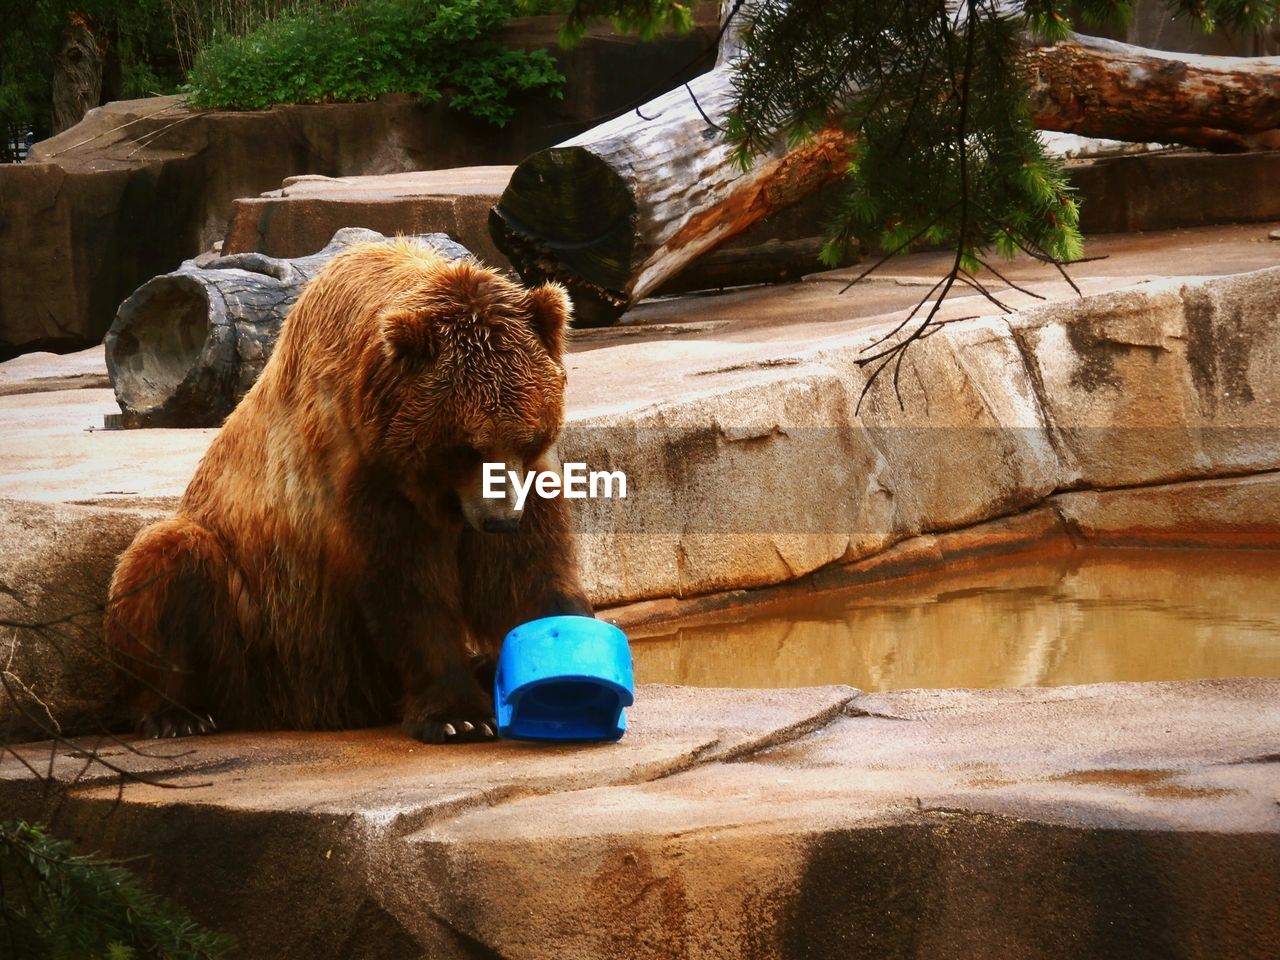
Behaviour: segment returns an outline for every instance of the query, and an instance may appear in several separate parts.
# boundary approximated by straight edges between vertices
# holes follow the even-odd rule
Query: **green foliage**
[[[502,44],[495,34],[511,12],[511,5],[501,0],[362,0],[342,9],[308,11],[271,21],[245,36],[226,39],[207,48],[192,67],[188,92],[192,106],[258,110],[278,103],[311,103],[371,99],[388,92],[410,92],[429,100],[445,97],[451,106],[501,126],[512,118],[511,94],[518,91],[542,90],[558,96],[562,78],[546,51],[517,51]]]
[[[889,251],[906,251],[916,244],[956,244],[960,267],[975,271],[982,249],[993,246],[1010,253],[1020,247],[1066,261],[1081,255],[1077,204],[1056,161],[1045,154],[1026,109],[1026,87],[1018,66],[1021,22],[1001,13],[993,2],[971,3],[968,16],[953,17],[941,5],[850,0],[838,4],[801,0],[784,7],[764,4],[751,8],[753,23],[745,38],[746,56],[735,78],[736,106],[726,127],[743,163],[771,144],[780,130],[795,141],[833,123],[842,123],[856,134],[857,152],[848,177],[849,187],[825,254],[835,260],[849,238],[858,237]]]
[[[1078,12],[1085,23],[1091,25],[1115,24],[1123,26],[1131,22],[1133,11],[1133,0],[1067,0],[1028,0],[1024,4],[1024,13],[1029,26],[1036,35],[1050,42],[1057,42],[1066,38],[1075,25],[1072,18]]]
[[[173,45],[184,74],[188,73],[199,54],[217,40],[246,35],[268,21],[302,13],[338,9],[348,6],[353,0],[161,0],[172,28]]]
[[[108,860],[75,854],[68,843],[49,837],[44,828],[19,821],[0,822],[0,955],[29,960],[217,960],[230,954],[231,940],[203,929],[181,910],[145,889],[128,869]]]
[[[513,11],[517,16],[567,15],[573,7],[572,0],[513,0]]]
[[[562,44],[570,46],[580,41],[588,27],[597,20],[609,19],[620,32],[637,34],[643,39],[652,39],[664,30],[687,32],[694,24],[694,0],[577,0],[571,7],[561,35]]]
[[[1036,34],[1052,42],[1061,41],[1074,27],[1072,15],[1078,12],[1085,25],[1113,23],[1127,24],[1133,15],[1133,0],[1026,0],[1024,7],[1026,19]],[[1166,4],[1175,16],[1186,18],[1207,33],[1219,28],[1245,32],[1261,30],[1280,21],[1280,0],[1166,0]]]

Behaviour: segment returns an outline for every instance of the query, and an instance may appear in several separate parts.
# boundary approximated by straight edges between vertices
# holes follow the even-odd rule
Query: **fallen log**
[[[752,224],[837,178],[844,172],[853,143],[843,131],[831,129],[789,151],[779,145],[741,172],[719,129],[732,104],[732,66],[722,63],[715,70],[630,112],[521,162],[489,218],[494,241],[528,283],[557,278],[574,294],[576,326],[607,325],[693,261]],[[1280,126],[1280,58],[1183,57],[1075,35],[1067,43],[1027,48],[1035,118],[1040,127],[1098,137],[1238,149]]]
[[[1221,151],[1250,149],[1258,136],[1280,129],[1280,57],[1245,58],[1168,53],[1075,33],[1063,43],[1027,49],[1025,57],[1031,88],[1033,119],[1038,128],[1094,137],[1138,141],[1173,142]]]
[[[104,342],[107,368],[122,413],[105,417],[107,427],[189,427],[218,425],[255,382],[270,355],[283,320],[305,286],[334,256],[355,243],[385,241],[383,234],[360,228],[343,228],[321,252],[294,259],[278,259],[256,253],[236,254],[201,263],[189,259],[177,271],[148,280],[122,303]],[[468,251],[441,233],[417,237],[453,259],[469,256]]]
[[[828,131],[790,152],[781,145],[761,156],[744,173],[733,163],[731,147],[712,124],[722,121],[733,102],[729,67],[721,67],[680,88],[558,146],[536,153],[519,164],[488,221],[492,238],[528,283],[554,278],[567,284],[574,297],[576,326],[599,326],[614,322],[628,308],[694,260],[757,221],[838,177],[849,163],[848,140],[842,132]]]

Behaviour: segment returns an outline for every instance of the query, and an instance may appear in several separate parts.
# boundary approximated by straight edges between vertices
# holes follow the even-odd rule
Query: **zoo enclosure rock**
[[[234,202],[222,254],[257,252],[280,258],[305,256],[323,247],[339,228],[362,227],[388,235],[442,233],[450,236],[485,263],[502,269],[508,264],[493,244],[486,227],[488,209],[505,186],[513,167],[509,165],[455,168],[370,176],[338,177],[303,176],[287,178],[280,187],[258,197],[240,198]]]
[[[285,177],[304,174],[335,176],[390,173],[477,164],[513,163],[643,96],[656,84],[666,84],[703,70],[716,29],[715,10],[700,4],[696,30],[649,45],[599,28],[572,51],[561,51],[556,40],[558,17],[523,18],[509,23],[506,36],[513,45],[549,50],[569,80],[563,101],[542,98],[522,103],[512,124],[500,129],[437,104],[425,106],[409,95],[390,95],[365,103],[281,106],[258,112],[188,111],[177,96],[117,102],[92,110],[77,126],[33,147],[28,162],[0,167],[0,352],[0,359],[35,349],[73,350],[100,341],[119,303],[144,280],[169,271],[223,238],[233,200],[277,188]]]
[[[1280,681],[1257,679],[981,691],[933,690],[864,695],[848,688],[740,691],[641,686],[627,737],[617,745],[558,747],[515,743],[427,748],[389,731],[220,735],[186,742],[185,762],[112,755],[176,788],[129,786],[118,809],[115,789],[96,770],[61,799],[53,828],[108,852],[138,857],[143,875],[215,928],[236,931],[249,954],[275,957],[600,958],[842,958],[874,944],[875,956],[947,960],[1124,956],[1270,958],[1280,930],[1280,808],[1276,806],[1274,746],[1280,736]],[[25,816],[42,813],[38,792],[15,760],[0,763],[0,797]],[[58,780],[74,775],[84,761],[63,755],[52,766]],[[48,763],[47,747],[21,747],[30,762]]]
[[[19,732],[29,736],[34,726],[27,713],[43,718],[46,705],[68,729],[83,728],[89,718],[111,719],[102,709],[114,699],[115,676],[107,667],[102,640],[104,586],[109,580],[117,558],[141,527],[170,515],[168,510],[142,506],[101,509],[81,505],[0,499],[0,619],[31,623],[64,620],[41,631],[0,629],[0,669],[21,680],[26,690],[15,687],[17,704],[6,698],[0,713],[0,739]]]
[[[766,350],[741,349],[717,390],[712,374],[697,401],[655,399],[628,417],[626,431],[609,408],[570,416],[561,458],[623,469],[639,494],[620,503],[588,500],[581,509],[581,554],[589,591],[599,605],[702,594],[793,580],[830,565],[857,564],[903,541],[1020,512],[1069,489],[1155,486],[1235,474],[1273,485],[1280,468],[1280,317],[1280,268],[1208,280],[1161,280],[1078,299],[1069,297],[1004,316],[975,296],[946,306],[943,318],[987,312],[988,317],[948,326],[906,355],[900,409],[889,378],[877,382],[856,411],[868,373],[857,362],[873,336],[835,338],[792,350],[784,363]],[[1276,517],[1251,511],[1247,499],[1222,498],[1221,524],[1275,546]],[[644,355],[637,344],[629,351],[633,365]],[[1176,512],[1165,523],[1176,537]]]
[[[838,294],[847,274],[836,270],[800,284],[646,303],[621,328],[573,332],[566,360],[569,383],[561,458],[628,473],[629,499],[578,501],[579,546],[585,585],[600,608],[649,601],[658,606],[729,591],[796,583],[814,573],[830,586],[943,565],[969,548],[939,545],[966,534],[1005,553],[1043,535],[1064,543],[1067,531],[1105,541],[1267,546],[1280,545],[1280,407],[1276,394],[1278,268],[1216,278],[1148,279],[1172,262],[1232,274],[1276,262],[1266,225],[1098,240],[1090,250],[1107,258],[1077,266],[1076,279],[1090,296],[1080,300],[1037,263],[1006,263],[1006,275],[1055,299],[1050,305],[1001,290],[1018,312],[1008,315],[978,297],[947,305],[943,319],[981,315],[943,328],[903,363],[904,412],[884,382],[855,410],[865,379],[856,359],[932,285],[941,256],[914,255],[852,297]],[[79,502],[94,510],[175,505],[213,433],[209,430],[89,431],[113,405],[110,391],[82,389],[0,396],[0,497],[47,503]],[[1048,520],[1028,536],[987,537],[988,521],[1032,514]],[[50,564],[50,590],[62,574]]]

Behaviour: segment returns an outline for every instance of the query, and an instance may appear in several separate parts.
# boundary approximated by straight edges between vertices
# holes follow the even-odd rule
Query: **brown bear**
[[[357,246],[335,258],[305,290],[288,317],[264,373],[222,426],[189,485],[175,517],[143,529],[118,562],[110,589],[106,634],[134,687],[134,704],[144,736],[181,736],[223,728],[347,728],[400,720],[406,733],[428,742],[492,737],[492,697],[475,663],[491,663],[505,632],[524,620],[552,614],[592,614],[577,574],[564,501],[531,496],[520,513],[512,501],[482,498],[482,463],[499,462],[516,472],[558,468],[554,446],[563,422],[563,332],[571,309],[564,290],[553,283],[529,290],[471,260],[450,261],[416,242],[402,241]]]

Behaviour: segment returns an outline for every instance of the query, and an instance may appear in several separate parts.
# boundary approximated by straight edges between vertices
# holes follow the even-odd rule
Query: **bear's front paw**
[[[216,724],[209,714],[200,715],[180,707],[168,707],[144,716],[139,724],[138,731],[141,737],[149,739],[183,737],[210,734],[216,730]]]
[[[407,734],[424,743],[435,744],[467,742],[477,742],[495,739],[496,722],[493,717],[468,716],[470,717],[436,717],[411,720],[406,719],[404,729]]]

